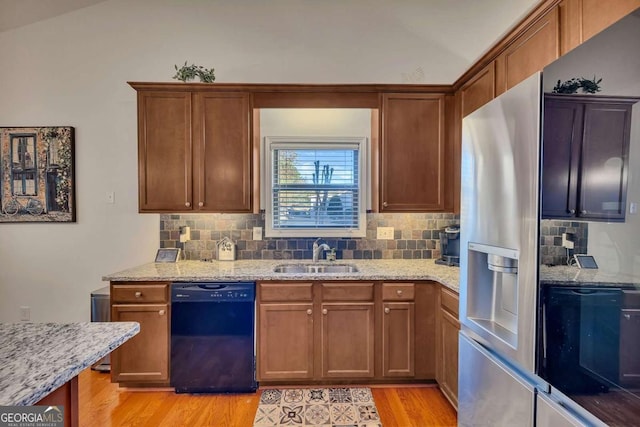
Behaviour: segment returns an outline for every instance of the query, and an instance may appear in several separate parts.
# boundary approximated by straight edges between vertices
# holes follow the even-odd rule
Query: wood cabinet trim
[[[495,44],[460,77],[453,83],[453,89],[457,91],[469,80],[495,59],[515,42],[521,35],[525,33],[540,20],[544,18],[547,13],[559,4],[563,0],[542,0],[521,20],[503,37]]]

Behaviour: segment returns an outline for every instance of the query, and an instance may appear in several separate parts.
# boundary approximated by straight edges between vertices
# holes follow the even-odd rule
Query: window
[[[269,237],[364,237],[366,233],[366,190],[367,186],[366,159],[366,138],[345,137],[341,138],[310,138],[266,137],[264,150],[265,157],[266,216],[265,235]]]
[[[36,191],[37,187],[36,182],[37,176],[35,144],[37,138],[35,134],[28,135],[11,135],[11,155],[12,195],[36,195]]]

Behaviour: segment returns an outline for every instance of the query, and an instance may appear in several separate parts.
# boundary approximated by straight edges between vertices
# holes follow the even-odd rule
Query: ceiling
[[[308,67],[320,67],[329,62],[359,64],[373,81],[386,81],[385,77],[402,68],[401,79],[402,83],[453,82],[530,11],[538,4],[539,0],[268,0],[146,0],[0,0],[0,34],[105,2],[113,2],[113,6],[104,10],[132,10],[146,17],[146,11],[154,11],[147,16],[164,18],[168,12],[176,29],[185,24],[191,33],[211,36],[216,29],[198,33],[203,28],[218,26],[230,43],[237,43],[236,52],[251,52],[256,49],[259,56],[272,47],[281,45],[303,58],[312,50],[319,63]],[[176,34],[175,41],[170,38],[163,43],[179,45],[185,34]],[[305,70],[292,70],[293,75],[307,75]],[[239,70],[228,70],[238,78],[243,78]],[[245,23],[241,32],[237,32],[238,22]],[[378,48],[386,52],[381,59]],[[152,20],[144,25],[157,25]],[[336,80],[328,74],[327,80]],[[230,63],[238,61],[228,57]],[[395,67],[392,71],[382,67]],[[376,67],[381,67],[376,75]]]
[[[0,0],[0,32],[16,28],[50,18],[101,2],[106,0]]]

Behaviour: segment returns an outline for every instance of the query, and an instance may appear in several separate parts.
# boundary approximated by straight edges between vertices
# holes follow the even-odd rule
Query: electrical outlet
[[[568,249],[574,249],[574,242],[575,238],[574,234],[570,233],[563,233],[562,236],[562,246]]]
[[[180,243],[184,243],[191,240],[190,237],[190,227],[186,226],[182,226],[179,228],[180,236]]]
[[[638,212],[638,203],[636,202],[631,202],[629,205],[629,213],[633,215],[637,214]]]
[[[30,307],[28,306],[20,306],[20,320],[23,321],[29,321],[30,319]]]
[[[262,240],[262,227],[253,227],[253,240]]]
[[[109,204],[114,204],[115,202],[115,192],[111,191],[106,193],[106,202]]]
[[[393,239],[394,237],[394,227],[377,227],[377,239],[381,240],[384,239]]]

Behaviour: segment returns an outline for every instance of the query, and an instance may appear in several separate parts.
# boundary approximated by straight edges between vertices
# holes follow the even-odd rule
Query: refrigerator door
[[[473,338],[530,372],[534,372],[537,273],[538,224],[539,198],[538,192],[541,96],[541,75],[537,73],[463,119],[460,254],[460,317],[463,330]]]
[[[534,405],[536,389],[534,383],[509,366],[485,348],[461,332],[459,338],[459,360],[460,366],[465,368],[459,377],[458,406],[458,425],[462,426],[523,427],[534,425]]]
[[[594,418],[587,420],[567,407],[562,404],[556,399],[545,393],[538,393],[536,397],[536,427],[581,427],[583,426],[604,427],[607,425]]]

